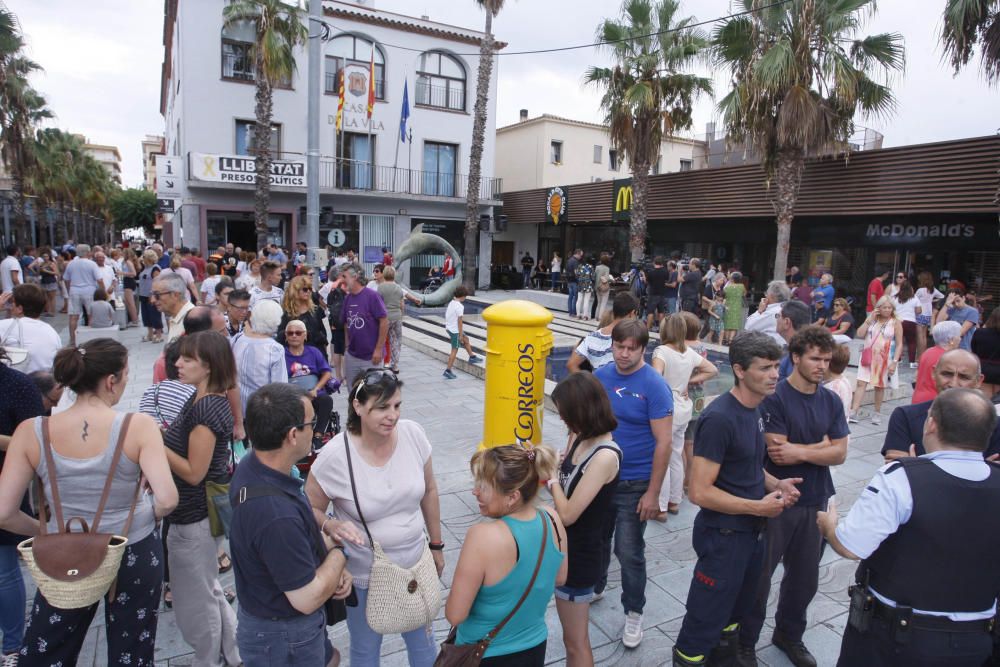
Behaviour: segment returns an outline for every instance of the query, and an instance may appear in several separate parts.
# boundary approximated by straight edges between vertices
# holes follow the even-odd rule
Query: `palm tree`
[[[298,6],[287,4],[281,0],[235,0],[222,10],[225,27],[234,27],[248,22],[254,26],[255,40],[249,51],[254,63],[256,89],[255,102],[254,154],[255,158],[255,224],[258,248],[266,246],[268,229],[268,214],[270,202],[271,138],[273,91],[275,85],[290,81],[296,69],[294,51],[296,46],[305,43],[308,34]]]
[[[888,116],[895,110],[895,98],[888,86],[894,73],[903,71],[905,61],[902,36],[893,32],[857,38],[864,17],[875,11],[875,0],[794,0],[776,5],[767,0],[741,0],[739,4],[748,14],[732,18],[718,28],[713,36],[718,65],[730,68],[733,88],[718,105],[730,142],[744,142],[761,157],[769,182],[773,177],[775,188],[770,194],[777,221],[777,244],[773,278],[784,279],[796,202],[807,155],[847,149],[846,141],[854,130],[853,118],[858,111],[864,116]]]
[[[992,85],[1000,81],[1000,0],[946,0],[941,41],[947,58],[956,73],[969,62],[978,45],[980,55],[982,72]]]
[[[477,241],[479,234],[479,198],[481,186],[481,166],[486,124],[489,87],[492,72],[495,42],[492,32],[492,20],[503,8],[506,0],[476,0],[477,4],[486,11],[484,34],[480,47],[476,94],[473,117],[473,129],[471,145],[466,207],[466,219],[464,239],[463,260],[464,268],[463,283],[470,294],[474,294],[476,286],[475,271],[477,252]]]
[[[633,197],[630,215],[629,245],[632,262],[637,262],[643,257],[647,232],[647,196],[649,171],[659,157],[663,137],[691,127],[693,101],[703,93],[712,94],[711,80],[682,71],[698,61],[706,58],[709,41],[703,33],[690,27],[694,17],[678,18],[680,0],[624,0],[620,20],[607,19],[598,26],[597,38],[603,48],[611,53],[614,63],[612,67],[589,67],[584,80],[604,90],[601,104],[609,130],[610,144],[620,157],[629,161],[632,178]]]
[[[28,238],[27,222],[24,213],[24,188],[26,176],[35,163],[34,129],[43,118],[52,118],[52,113],[45,105],[45,99],[29,85],[26,78],[29,73],[40,69],[38,65],[22,56],[8,60],[4,75],[0,81],[0,160],[10,170],[13,196],[13,209],[18,238],[23,240]]]

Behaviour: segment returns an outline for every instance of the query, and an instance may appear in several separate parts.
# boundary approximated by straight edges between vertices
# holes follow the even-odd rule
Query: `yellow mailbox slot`
[[[521,300],[509,300],[490,306],[481,314],[487,323],[484,434],[480,449],[513,444],[519,440],[540,444],[541,440],[544,405],[545,361],[553,346],[553,337],[547,326],[554,317],[547,309],[535,303]]]

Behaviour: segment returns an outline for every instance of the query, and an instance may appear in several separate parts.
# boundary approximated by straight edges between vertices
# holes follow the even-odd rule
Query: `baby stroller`
[[[307,477],[312,465],[321,449],[336,435],[341,431],[341,423],[338,411],[332,411],[330,418],[329,427],[325,433],[317,434],[321,437],[314,438],[311,452],[305,457],[299,460],[295,465],[304,480]]]

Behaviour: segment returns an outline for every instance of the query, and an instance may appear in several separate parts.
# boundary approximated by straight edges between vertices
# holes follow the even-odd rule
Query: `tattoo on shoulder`
[[[89,433],[88,434],[89,423],[85,420],[84,422],[82,434],[81,436],[83,441],[87,442],[86,441],[88,437]]]

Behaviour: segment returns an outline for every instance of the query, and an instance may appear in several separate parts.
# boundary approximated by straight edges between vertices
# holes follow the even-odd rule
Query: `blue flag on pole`
[[[410,112],[408,100],[408,82],[404,79],[404,89],[402,103],[400,125],[400,139],[404,144],[406,141],[406,129],[407,121],[410,115]]]

